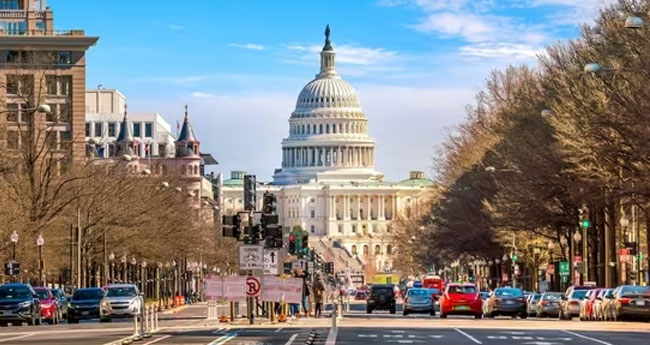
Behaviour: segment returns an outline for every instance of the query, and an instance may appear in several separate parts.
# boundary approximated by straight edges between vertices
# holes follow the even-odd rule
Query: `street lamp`
[[[43,268],[42,249],[43,244],[44,245],[45,241],[41,234],[40,233],[36,241],[36,243],[38,248],[39,260],[39,282],[40,286],[44,286],[43,279]]]
[[[568,240],[566,236],[562,235],[560,238],[560,243],[562,246],[566,246],[568,244]]]
[[[555,249],[555,244],[551,239],[548,243],[547,248],[548,246],[549,251],[553,251],[554,247]]]
[[[114,283],[114,263],[115,255],[112,251],[109,255],[110,267],[110,273],[109,271],[110,278],[110,282],[113,283]]]
[[[630,29],[641,29],[644,27],[644,23],[642,18],[635,16],[629,16],[626,20],[624,26],[625,24],[625,28]]]
[[[123,283],[126,283],[127,279],[127,258],[125,253],[120,259],[120,261],[122,264],[122,275]]]
[[[577,231],[576,231],[573,236],[574,241],[576,242],[580,242],[582,239],[582,235]]]
[[[620,224],[623,229],[624,227],[624,229],[628,227],[630,223],[630,220],[624,215],[622,215],[619,221]]]
[[[10,241],[11,239],[13,249],[12,260],[15,261],[16,259],[16,245],[19,239],[19,237],[18,233],[14,230],[10,236]]]
[[[555,114],[554,113],[552,110],[548,109],[545,109],[541,111],[541,116],[546,118],[547,117],[551,117]]]
[[[593,63],[589,63],[585,64],[584,69],[585,72],[590,73],[597,73],[601,71],[602,69],[602,68],[599,63],[591,62]]]

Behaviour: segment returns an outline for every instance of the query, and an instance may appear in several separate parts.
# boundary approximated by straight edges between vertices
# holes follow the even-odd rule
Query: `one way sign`
[[[279,257],[277,249],[264,249],[264,264],[263,266],[264,270],[264,274],[269,275],[275,275],[279,273],[278,268],[278,263]]]

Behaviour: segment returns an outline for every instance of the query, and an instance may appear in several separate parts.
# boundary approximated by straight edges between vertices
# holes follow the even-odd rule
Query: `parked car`
[[[559,320],[571,320],[575,316],[580,316],[580,303],[585,297],[586,293],[590,290],[595,288],[592,286],[570,286],[566,291],[560,304]]]
[[[537,312],[537,302],[539,301],[542,294],[540,293],[530,293],[526,299],[527,311],[528,316],[532,317],[536,316]]]
[[[476,288],[473,284],[464,284],[452,283],[447,285],[443,294],[440,299],[440,317],[445,319],[449,315],[472,315],[479,320],[482,316],[482,299]]]
[[[101,322],[104,322],[110,320],[111,307],[105,296],[105,291],[101,288],[82,288],[75,291],[73,295],[69,306],[67,319],[69,323],[77,323],[81,319],[86,319],[99,318]]]
[[[435,315],[435,306],[434,302],[435,300],[432,294],[431,289],[421,288],[411,288],[407,293],[404,299],[403,306],[403,315],[406,316],[412,313],[428,313],[433,316]]]
[[[36,287],[34,289],[39,299],[41,306],[41,316],[42,320],[47,322],[51,324],[57,324],[60,319],[60,312],[58,302],[56,298],[48,287]]]
[[[119,317],[130,317],[140,312],[144,304],[143,298],[135,284],[112,284],[107,287],[106,299],[110,304],[110,312],[107,318],[108,319]]]
[[[558,317],[559,313],[560,303],[564,294],[557,292],[548,292],[541,295],[539,300],[537,304],[536,316],[539,318],[548,317]]]
[[[527,310],[525,298],[521,289],[509,287],[496,288],[487,303],[485,316],[492,317],[503,315],[510,316],[514,318],[518,316],[523,319],[527,318]]]
[[[620,320],[624,318],[638,318],[648,320],[650,320],[650,286],[642,286],[624,285],[619,288],[614,295],[614,316],[615,320]]]
[[[389,310],[390,314],[395,314],[396,310],[396,300],[393,285],[385,284],[375,284],[370,289],[370,294],[367,300],[367,313],[369,314],[376,310]]]
[[[593,305],[598,295],[602,289],[598,288],[593,289],[588,291],[585,295],[584,299],[580,303],[580,308],[579,319],[582,321],[594,320],[593,309]]]
[[[607,295],[613,290],[611,289],[601,289],[595,299],[593,303],[593,319],[597,321],[605,321],[604,310],[604,304],[607,299]]]
[[[61,319],[67,319],[67,315],[69,302],[69,296],[65,294],[65,292],[61,289],[51,289],[52,292],[56,298],[57,299],[58,305],[60,312]]]
[[[29,284],[15,283],[0,285],[0,326],[7,326],[8,322],[14,325],[22,325],[23,322],[27,322],[30,325],[41,325],[41,308],[39,299],[37,294]]]

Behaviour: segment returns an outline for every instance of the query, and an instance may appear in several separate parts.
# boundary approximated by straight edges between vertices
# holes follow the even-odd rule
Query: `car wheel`
[[[404,309],[403,312],[403,316],[408,316],[409,314],[408,310]]]
[[[35,325],[41,325],[42,323],[42,318],[40,314],[36,317],[35,321]]]
[[[34,314],[32,314],[31,313],[30,318],[27,322],[28,325],[31,326],[35,325],[36,323],[36,318]]]
[[[390,314],[395,314],[396,312],[396,308],[394,307],[393,306],[390,310]]]
[[[443,319],[447,319],[447,315],[445,314],[441,311],[440,314],[440,318]]]
[[[109,316],[103,316],[101,317],[100,318],[100,322],[109,322],[111,321],[111,317]]]
[[[482,319],[482,314],[475,314],[475,319]]]
[[[435,316],[436,315],[435,308],[432,308],[431,312],[430,310],[430,315],[433,316]]]
[[[521,319],[527,319],[528,316],[527,313],[522,313],[520,316]]]
[[[371,308],[367,308],[367,314],[372,314],[372,309]]]
[[[79,322],[78,320],[72,317],[68,317],[68,319],[67,320],[69,324],[75,324]]]
[[[0,327],[7,327],[8,325],[8,323],[6,322],[0,322]]]
[[[11,323],[13,326],[22,326],[23,322],[19,321],[16,321]]]

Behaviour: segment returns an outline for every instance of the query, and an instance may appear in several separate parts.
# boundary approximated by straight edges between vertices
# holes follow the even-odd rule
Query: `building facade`
[[[318,250],[335,247],[343,248],[349,255],[349,260],[361,262],[369,271],[388,272],[392,271],[395,248],[391,240],[392,224],[397,215],[418,203],[424,191],[433,184],[422,172],[412,171],[408,179],[397,182],[385,182],[382,174],[375,170],[375,145],[367,130],[368,120],[362,110],[356,91],[337,73],[335,65],[335,53],[329,40],[329,30],[326,30],[326,41],[321,54],[320,73],[302,89],[298,97],[296,107],[289,120],[289,136],[282,141],[282,167],[276,170],[272,182],[258,184],[258,207],[261,207],[262,193],[267,192],[276,193],[281,224],[286,227],[300,226],[311,234],[310,245]],[[230,214],[243,209],[243,172],[233,172],[230,179],[223,181],[221,191],[221,201],[224,214]],[[335,263],[338,271],[353,265],[341,260]]]
[[[85,54],[88,48],[96,43],[99,38],[86,36],[83,30],[74,30],[62,31],[54,29],[54,16],[52,10],[46,6],[45,0],[30,0],[8,1],[0,1],[0,82],[4,85],[0,89],[0,98],[7,101],[2,103],[0,111],[6,115],[0,117],[6,131],[3,135],[3,141],[10,150],[24,148],[32,137],[44,138],[48,149],[59,152],[65,158],[60,161],[65,165],[68,158],[75,160],[83,159],[85,152],[84,124],[85,120],[86,60]]]
[[[85,129],[86,142],[92,142],[96,146],[98,156],[106,158],[114,155],[116,139],[121,130],[122,120],[127,107],[125,95],[114,89],[98,89],[86,91],[86,103],[87,107]],[[135,140],[140,143],[138,147],[138,152],[133,152],[141,158],[156,157],[174,157],[175,139],[171,131],[171,125],[158,113],[137,113],[129,112],[131,131]]]

